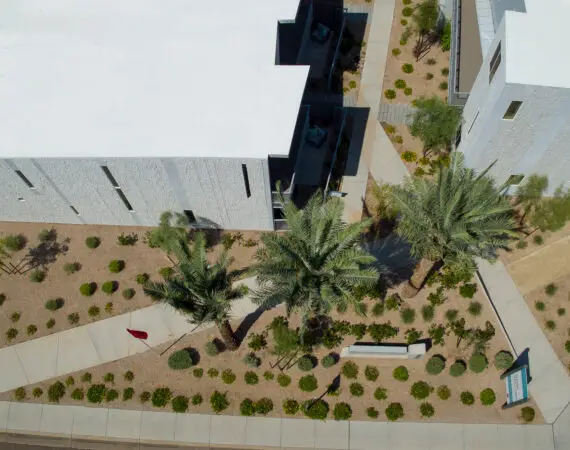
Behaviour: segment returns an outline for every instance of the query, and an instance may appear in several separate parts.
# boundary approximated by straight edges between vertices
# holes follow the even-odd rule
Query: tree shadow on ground
[[[249,331],[255,323],[267,308],[262,307],[258,307],[256,310],[244,317],[243,319],[234,333],[240,345],[241,345],[247,335]]]
[[[48,266],[54,263],[59,255],[65,255],[69,249],[68,245],[70,241],[69,237],[60,242],[57,241],[57,232],[53,227],[46,236],[46,238],[35,247],[30,248],[25,258],[27,262],[27,265],[30,269],[39,267],[46,272]]]
[[[380,270],[384,272],[387,286],[392,287],[410,278],[417,263],[416,259],[410,255],[410,245],[405,241],[394,234],[391,234],[386,237],[367,242],[363,246],[366,250],[376,258],[375,266]]]

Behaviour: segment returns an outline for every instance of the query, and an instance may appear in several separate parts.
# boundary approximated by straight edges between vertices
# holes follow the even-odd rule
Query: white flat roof
[[[219,157],[264,158],[271,154],[288,154],[292,136],[309,68],[300,66],[275,66],[278,20],[293,20],[300,0],[1,0],[0,5],[0,157]]]

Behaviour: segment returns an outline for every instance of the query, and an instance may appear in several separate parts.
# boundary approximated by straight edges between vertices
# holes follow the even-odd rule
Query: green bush
[[[67,316],[69,324],[73,325],[77,325],[79,323],[80,319],[79,313],[72,313]]]
[[[214,378],[218,376],[219,375],[219,371],[218,370],[214,368],[209,368],[211,369],[208,369],[207,373],[210,378]]]
[[[480,396],[481,403],[486,406],[491,405],[495,402],[496,398],[495,394],[493,390],[489,388],[488,388],[481,391]]]
[[[565,315],[566,313],[566,309],[564,308],[558,308],[557,311],[557,315],[561,317]]]
[[[357,397],[361,397],[364,393],[364,389],[362,385],[360,383],[354,382],[355,383],[351,383],[349,388],[351,395]]]
[[[342,367],[341,371],[344,376],[348,379],[356,379],[358,375],[359,370],[358,365],[351,361],[347,361]]]
[[[254,416],[255,414],[255,405],[254,403],[251,399],[247,398],[240,403],[240,414],[243,416]]]
[[[114,383],[114,374],[110,372],[109,372],[105,374],[103,380],[107,383]]]
[[[380,302],[376,302],[372,308],[372,314],[374,317],[378,317],[383,315],[384,313],[384,304]]]
[[[188,349],[182,349],[171,354],[168,360],[168,365],[170,369],[175,370],[182,370],[190,368],[193,364],[192,356]]]
[[[402,65],[402,71],[405,73],[410,74],[414,72],[414,69],[412,64],[407,63]]]
[[[128,387],[123,390],[123,394],[122,397],[123,401],[127,401],[133,398],[134,396],[135,391],[134,390],[132,387]]]
[[[433,73],[426,73],[425,77],[427,81],[428,80],[432,80],[434,77]]]
[[[302,408],[305,415],[310,418],[316,420],[324,420],[327,418],[329,411],[329,406],[327,402],[321,399],[314,401],[310,400],[303,403],[303,408]]]
[[[71,398],[74,400],[80,401],[84,399],[85,393],[84,395],[84,390],[81,388],[77,388],[73,390],[71,394]]]
[[[484,355],[476,353],[470,358],[469,363],[469,369],[475,373],[480,373],[484,371],[487,367],[488,363],[487,359]]]
[[[254,385],[258,384],[259,380],[258,376],[255,372],[251,371],[247,371],[244,375],[244,380],[247,385]]]
[[[427,361],[426,366],[426,370],[428,374],[432,375],[436,375],[442,372],[445,367],[445,361],[442,357],[438,355],[434,355]]]
[[[91,403],[101,403],[105,397],[106,391],[106,386],[103,384],[94,384],[89,387],[87,394],[87,400]]]
[[[202,368],[195,368],[194,370],[193,368],[193,373],[194,377],[198,378],[202,378],[204,371]]]
[[[269,381],[273,380],[275,376],[274,376],[273,372],[267,371],[265,371],[263,375],[264,379],[268,381]]]
[[[64,272],[68,274],[69,275],[74,273],[80,270],[81,266],[79,263],[75,262],[71,263],[65,263],[63,267]]]
[[[65,383],[67,387],[72,386],[75,384],[75,381],[73,377],[71,376],[70,376],[66,379]]]
[[[411,87],[406,87],[403,92],[404,92],[404,95],[408,96],[412,95],[413,91]]]
[[[205,348],[206,354],[213,357],[218,355],[221,352],[215,342],[211,341],[209,341],[205,344]]]
[[[285,374],[280,374],[277,376],[277,380],[278,384],[282,387],[286,387],[290,385],[291,381],[291,377]]]
[[[321,359],[321,364],[324,368],[328,368],[331,367],[336,364],[337,360],[335,356],[331,354],[328,354]]]
[[[386,91],[385,89],[384,95],[387,99],[391,100],[396,98],[396,91],[392,89],[387,89]]]
[[[113,304],[112,302],[108,302],[107,304],[106,302],[105,308],[104,308],[107,313],[111,314],[113,311]]]
[[[545,325],[546,329],[552,331],[556,329],[556,322],[552,320],[547,320],[545,323]]]
[[[89,236],[85,241],[86,246],[91,249],[95,249],[96,248],[100,245],[101,241],[100,238],[99,238],[95,236]]]
[[[318,385],[316,377],[312,375],[308,375],[301,377],[299,380],[298,385],[301,390],[305,392],[311,392],[317,389]]]
[[[305,355],[298,360],[297,365],[300,370],[306,372],[310,371],[313,369],[314,365],[313,361],[311,357],[307,355]]]
[[[85,372],[81,377],[81,381],[84,382],[91,382],[92,380],[92,374],[88,372]]]
[[[535,307],[538,311],[542,311],[541,312],[545,310],[545,303],[541,301],[537,301],[536,303],[535,301]]]
[[[420,339],[424,332],[420,331],[419,331],[414,328],[410,329],[407,329],[405,333],[406,341],[408,344],[412,344],[416,342]]]
[[[172,393],[170,389],[166,387],[161,387],[163,388],[158,388],[153,392],[152,397],[152,402],[153,406],[158,407],[165,407],[170,401],[172,397]]]
[[[398,48],[393,48],[392,51],[393,56],[399,56],[401,54],[401,50]]]
[[[451,22],[447,19],[443,28],[440,41],[441,43],[441,47],[442,51],[449,51],[451,46]]]
[[[236,381],[236,376],[234,372],[230,369],[226,369],[222,372],[221,376],[222,380],[225,384],[232,384]]]
[[[405,17],[409,17],[412,16],[414,9],[410,7],[404,7],[402,11],[402,15]]]
[[[539,235],[535,235],[533,239],[534,244],[538,245],[542,245],[544,243],[544,239],[543,236]]]
[[[431,388],[429,384],[424,381],[419,381],[412,384],[410,391],[410,395],[416,399],[421,400],[427,398],[431,392]]]
[[[466,405],[473,405],[475,401],[473,394],[468,391],[463,391],[460,395],[460,399],[463,404]]]
[[[449,371],[451,376],[456,377],[458,377],[464,374],[466,370],[466,365],[464,361],[458,360],[450,366],[450,370]]]
[[[352,414],[352,410],[349,404],[342,402],[336,404],[333,410],[333,416],[335,420],[347,420],[351,418]]]
[[[21,317],[21,316],[20,312],[15,312],[11,314],[10,318],[11,322],[15,323],[19,321]]]
[[[401,79],[399,79],[394,82],[394,86],[398,89],[403,89],[406,87],[406,83],[405,80]]]
[[[121,246],[134,246],[138,240],[138,235],[134,233],[133,233],[126,235],[123,233],[120,234],[117,239],[117,244]]]
[[[450,309],[446,311],[445,316],[446,320],[449,322],[453,322],[457,319],[458,315],[458,310],[456,309]]]
[[[27,240],[25,236],[21,234],[17,235],[9,235],[1,239],[5,248],[10,251],[15,252],[23,249],[27,245]]]
[[[80,293],[85,296],[90,296],[94,294],[97,288],[97,284],[93,282],[89,283],[85,283],[80,286]]]
[[[261,359],[254,354],[256,353],[248,353],[243,359],[243,361],[246,365],[247,366],[251,368],[256,368],[260,366],[261,364]]]
[[[130,300],[131,299],[135,296],[136,292],[135,289],[131,288],[128,288],[123,290],[122,295],[126,300]]]
[[[273,402],[270,398],[264,397],[255,402],[255,412],[258,414],[265,415],[272,411],[273,409]]]
[[[416,314],[414,309],[410,308],[405,308],[400,311],[400,315],[402,320],[405,324],[410,324],[414,322]]]
[[[434,407],[429,403],[425,402],[420,405],[420,413],[422,417],[431,417],[433,416],[435,412]]]
[[[402,405],[399,403],[390,403],[386,409],[385,411],[387,418],[391,421],[395,421],[399,419],[404,417],[404,411]]]
[[[166,280],[172,278],[175,272],[175,270],[173,267],[167,266],[159,269],[159,274]]]
[[[436,64],[437,63],[436,59],[432,58],[428,58],[426,62],[427,65],[431,66]]]
[[[495,367],[500,370],[504,370],[510,368],[512,365],[514,360],[513,356],[510,352],[506,351],[502,350],[504,351],[499,351],[495,356],[494,361]]]
[[[565,343],[565,349],[569,354],[570,352],[570,340],[567,340]]]
[[[54,327],[56,322],[55,319],[51,318],[46,322],[46,328],[48,329],[52,329]]]
[[[57,298],[53,299],[49,299],[45,304],[45,308],[51,311],[55,311],[62,308],[63,307],[65,302],[62,298]]]
[[[30,274],[30,281],[38,283],[40,283],[43,281],[44,281],[46,275],[44,271],[36,269],[37,270],[33,270]]]
[[[381,324],[375,323],[368,326],[368,332],[372,339],[376,342],[381,342],[394,337],[397,336],[398,332],[399,332],[398,328],[391,326],[391,322]]]
[[[447,90],[448,88],[448,82],[444,81],[439,84],[439,89],[442,90]]]
[[[113,260],[109,263],[108,267],[110,272],[113,273],[118,273],[122,271],[125,267],[125,262],[122,260]]]
[[[299,410],[300,405],[299,404],[296,400],[291,399],[287,399],[283,401],[283,410],[286,415],[295,415]]]
[[[150,279],[150,275],[147,273],[139,273],[136,277],[135,279],[137,284],[143,285],[147,283]]]
[[[421,310],[422,317],[425,322],[429,322],[433,320],[435,314],[435,310],[433,306],[431,305],[424,305]]]
[[[101,288],[103,292],[109,295],[110,295],[117,291],[120,284],[116,281],[108,281],[104,283],[103,282],[102,288]]]
[[[109,402],[113,401],[119,398],[119,394],[117,390],[115,389],[110,389],[106,391],[106,401]]]
[[[447,385],[443,385],[438,387],[436,392],[438,397],[442,400],[446,400],[450,398],[451,396],[451,392]]]
[[[19,333],[17,329],[13,328],[9,328],[5,333],[6,339],[9,341],[11,341],[17,337]]]
[[[229,406],[229,402],[227,398],[227,393],[222,393],[216,390],[212,394],[210,398],[210,404],[212,409],[216,414],[228,408]]]
[[[535,417],[535,410],[531,407],[524,407],[522,408],[521,409],[521,417],[524,421],[528,423],[533,421]]]
[[[43,394],[43,390],[41,388],[37,387],[33,389],[32,394],[34,398],[40,398]]]
[[[549,284],[545,286],[545,293],[549,296],[554,296],[558,290],[558,287],[553,283],[549,283]]]
[[[148,391],[144,391],[144,392],[140,394],[139,398],[141,403],[146,403],[150,400],[151,396],[151,393]]]
[[[524,249],[528,246],[528,242],[522,239],[517,242],[516,247],[518,249]]]
[[[49,401],[55,403],[59,403],[59,400],[63,398],[66,392],[66,388],[64,384],[60,381],[57,381],[48,387],[48,397]]]
[[[14,397],[17,401],[21,401],[26,399],[27,395],[26,389],[23,387],[18,387],[14,392]]]
[[[252,333],[254,334],[250,335],[249,340],[248,347],[254,351],[259,351],[267,347],[266,333]]]
[[[172,401],[172,407],[173,411],[179,413],[183,413],[187,411],[189,405],[189,401],[188,397],[180,395],[181,396],[176,396]]]
[[[393,378],[400,381],[404,382],[408,380],[409,376],[409,374],[407,368],[403,366],[397,366],[393,371]]]
[[[474,283],[468,283],[461,286],[460,285],[459,291],[460,295],[464,298],[467,298],[472,299],[475,294],[477,291],[477,285]]]
[[[449,68],[446,67],[441,69],[441,74],[444,76],[448,76],[449,74]],[[471,298],[470,296],[469,298]]]
[[[362,323],[357,323],[359,324],[351,324],[350,329],[350,334],[356,338],[357,340],[361,340],[364,336],[365,335],[367,330],[367,326],[366,325]]]
[[[471,315],[476,316],[476,317],[480,315],[482,311],[482,305],[480,302],[474,301],[475,302],[471,302],[468,307],[468,311]]]
[[[444,288],[440,285],[435,292],[431,292],[428,296],[428,300],[429,304],[435,308],[437,306],[444,304],[447,299],[444,292]]]
[[[375,389],[374,395],[375,399],[380,400],[378,401],[386,400],[387,398],[387,391],[385,388],[379,387]]]
[[[94,305],[88,309],[88,315],[91,317],[96,317],[100,315],[100,309],[98,306]]]
[[[375,419],[378,417],[379,413],[377,409],[373,407],[368,407],[366,410],[367,416],[370,418]]]
[[[365,369],[365,378],[370,381],[376,381],[379,375],[379,371],[378,370],[375,366],[367,365]]]
[[[196,406],[201,404],[203,401],[202,395],[200,394],[196,394],[191,397],[191,403]]]

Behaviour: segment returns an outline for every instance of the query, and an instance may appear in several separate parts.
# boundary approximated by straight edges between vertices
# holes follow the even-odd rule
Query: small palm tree
[[[393,193],[400,213],[400,218],[396,232],[411,244],[411,254],[420,260],[402,295],[409,297],[415,296],[431,272],[443,266],[457,270],[473,272],[475,268],[475,257],[494,261],[498,249],[506,247],[510,238],[517,235],[511,204],[501,195],[503,187],[498,188],[487,174],[490,167],[478,176],[473,170],[463,167],[463,154],[453,153],[449,167],[442,167],[433,180],[413,177],[407,179],[403,186],[394,187]]]
[[[234,351],[238,346],[238,341],[229,322],[232,301],[243,296],[243,292],[231,286],[238,273],[227,270],[231,260],[225,251],[215,264],[209,264],[206,257],[206,240],[203,233],[196,233],[194,245],[187,257],[183,257],[174,268],[174,274],[162,283],[148,282],[144,287],[144,292],[154,300],[159,301],[172,307],[181,313],[189,316],[189,321],[197,325],[212,322],[216,324],[227,348]]]
[[[305,208],[300,210],[292,203],[286,203],[281,199],[284,206],[284,214],[288,224],[289,232],[267,234],[262,237],[263,247],[258,250],[256,256],[257,261],[251,269],[256,273],[260,288],[254,293],[253,300],[265,306],[272,306],[282,303],[286,304],[288,314],[295,310],[302,312],[303,327],[311,317],[327,314],[333,306],[352,304],[357,308],[361,306],[362,292],[375,286],[379,278],[378,271],[370,266],[376,260],[359,246],[360,237],[365,227],[369,225],[368,221],[348,225],[342,222],[343,203],[338,199],[323,199],[322,193],[317,193],[308,202]]]
[[[179,260],[186,257],[190,254],[189,247],[189,236],[188,232],[189,222],[186,216],[181,213],[174,213],[170,211],[166,211],[161,214],[158,227],[151,230],[145,236],[146,241],[151,248],[159,248],[165,252],[168,259],[173,262],[171,255],[176,256]]]

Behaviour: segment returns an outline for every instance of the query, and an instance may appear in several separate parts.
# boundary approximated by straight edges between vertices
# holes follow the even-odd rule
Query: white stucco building
[[[517,185],[526,175],[537,173],[549,176],[551,193],[558,186],[570,187],[570,148],[568,142],[570,135],[570,66],[568,62],[565,36],[570,16],[570,2],[566,0],[453,0],[453,40],[451,52],[449,95],[451,104],[464,105],[464,121],[458,141],[458,150],[464,153],[469,166],[481,170],[497,159],[492,172],[499,182],[509,181]]]
[[[309,68],[305,66],[279,66],[278,21],[294,21],[300,0],[185,1],[177,0],[3,0],[0,7],[0,220],[133,225],[155,225],[161,212],[168,210],[184,211],[196,226],[269,230],[274,228],[270,157],[287,158],[291,148]]]

